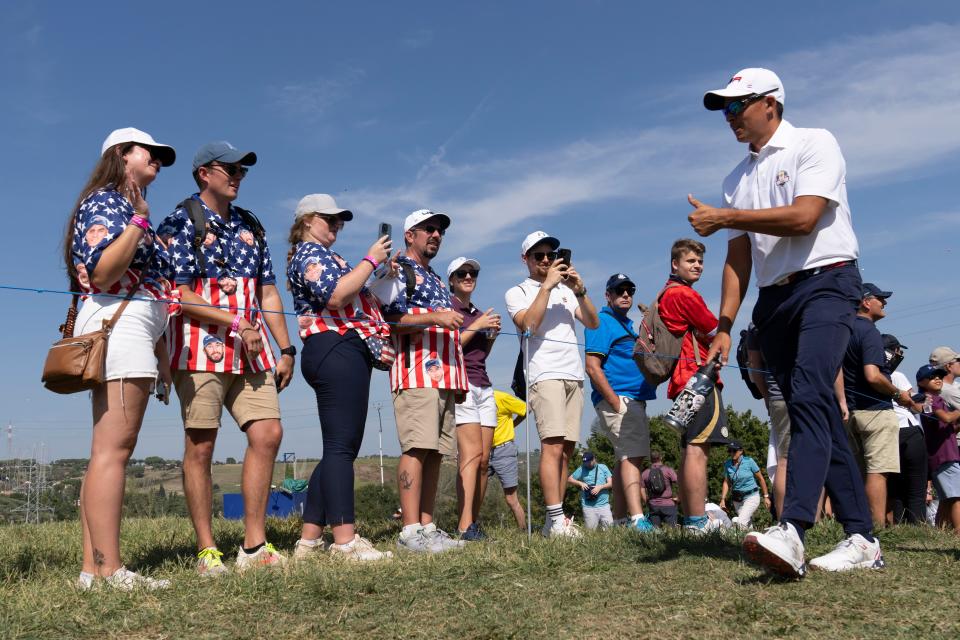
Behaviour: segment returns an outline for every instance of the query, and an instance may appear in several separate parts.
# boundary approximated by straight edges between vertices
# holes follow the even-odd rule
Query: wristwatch
[[[575,292],[575,297],[581,298],[586,296],[587,294],[587,288],[585,287],[584,286],[580,292]]]
[[[291,357],[295,357],[297,353],[296,347],[292,345],[287,347],[280,350],[281,355],[286,355]]]

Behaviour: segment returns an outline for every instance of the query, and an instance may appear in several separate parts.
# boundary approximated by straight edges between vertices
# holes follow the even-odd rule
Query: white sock
[[[422,529],[422,525],[419,523],[415,523],[413,524],[404,526],[401,532],[401,537],[405,538],[409,538],[418,533]]]
[[[300,538],[297,543],[303,546],[313,547],[318,544],[318,539],[312,539]]]
[[[645,517],[643,513],[639,513],[641,514],[635,514],[630,516],[630,519],[631,523],[635,523],[638,521],[645,519]]]
[[[562,502],[561,504],[551,505],[546,505],[546,513],[548,518],[553,521],[563,518],[564,514],[563,515]]]

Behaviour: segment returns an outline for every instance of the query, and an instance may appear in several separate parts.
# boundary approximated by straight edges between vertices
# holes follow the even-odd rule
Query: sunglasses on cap
[[[229,177],[233,178],[238,176],[242,179],[248,174],[248,168],[240,165],[232,164],[222,164],[216,163],[208,165],[209,167],[219,169]]]
[[[752,103],[780,89],[779,88],[776,88],[757,94],[756,93],[734,101],[724,106],[723,111],[724,116],[736,116],[740,114]]]
[[[460,279],[464,279],[468,277],[474,279],[478,278],[479,270],[467,269],[459,269],[453,272],[455,276]]]
[[[550,261],[556,260],[558,256],[558,252],[554,251],[550,251],[546,252],[542,251],[537,251],[529,254],[528,253],[528,257],[532,257],[536,262],[540,262],[546,259]]]
[[[425,225],[414,227],[415,230],[424,231],[427,235],[431,235],[436,232],[441,236],[445,236],[445,229],[439,226],[430,224],[431,225]]]

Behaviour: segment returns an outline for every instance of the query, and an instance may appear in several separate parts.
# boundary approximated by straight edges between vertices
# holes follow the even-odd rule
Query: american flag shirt
[[[394,334],[393,341],[397,356],[390,373],[392,391],[410,388],[429,388],[448,389],[464,392],[468,390],[467,375],[463,359],[459,330],[449,330],[436,326],[426,326],[422,331],[400,335]],[[425,268],[405,255],[400,255],[398,261],[401,265],[398,275],[400,293],[396,299],[384,309],[384,314],[420,314],[453,309],[450,294],[442,279],[429,267]],[[416,279],[416,286],[409,300],[406,294],[406,274],[402,264],[411,265]]]
[[[377,298],[364,286],[352,302],[337,310],[327,308],[327,302],[337,286],[339,279],[352,271],[353,267],[337,253],[318,243],[302,242],[297,245],[287,268],[287,276],[294,302],[294,309],[298,317],[299,335],[303,341],[311,335],[326,331],[335,331],[342,335],[351,330],[356,331],[371,350],[371,356],[376,360],[385,361],[393,357],[389,326],[384,320]],[[380,340],[366,340],[374,336]]]
[[[157,231],[158,235],[167,242],[177,285],[191,285],[193,291],[208,303],[233,313],[242,313],[244,318],[259,330],[264,347],[258,356],[251,357],[246,354],[240,334],[230,334],[230,327],[201,321],[182,314],[170,323],[167,336],[172,368],[181,370],[219,372],[239,374],[272,370],[276,363],[260,311],[256,291],[258,285],[273,285],[276,281],[269,250],[265,243],[258,243],[254,232],[232,205],[227,222],[206,206],[196,193],[192,197],[199,201],[206,217],[207,226],[202,248],[206,270],[202,275],[193,248],[194,225],[186,208],[179,207],[162,222]]]
[[[134,208],[127,198],[113,188],[97,190],[83,200],[74,219],[74,230],[72,244],[72,254],[81,291],[86,294],[124,295],[139,286],[139,297],[151,297],[157,300],[173,298],[171,280],[173,271],[169,255],[163,245],[157,241],[157,235],[152,228],[148,229],[140,240],[131,262],[118,281],[106,289],[100,289],[92,284],[91,278],[105,249],[124,231],[134,213]]]

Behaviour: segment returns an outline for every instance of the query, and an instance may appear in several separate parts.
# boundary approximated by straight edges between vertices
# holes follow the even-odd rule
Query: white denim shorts
[[[497,409],[492,387],[481,387],[468,383],[468,389],[464,402],[456,405],[456,424],[478,423],[482,426],[494,428],[497,426]]]
[[[132,299],[114,326],[108,340],[105,373],[105,380],[132,378],[155,378],[158,373],[155,345],[166,329],[168,318],[167,303]],[[100,330],[104,320],[109,320],[120,306],[122,299],[110,296],[91,296],[84,301],[78,313],[74,334],[79,335]],[[140,290],[134,298],[146,298],[151,294]]]

